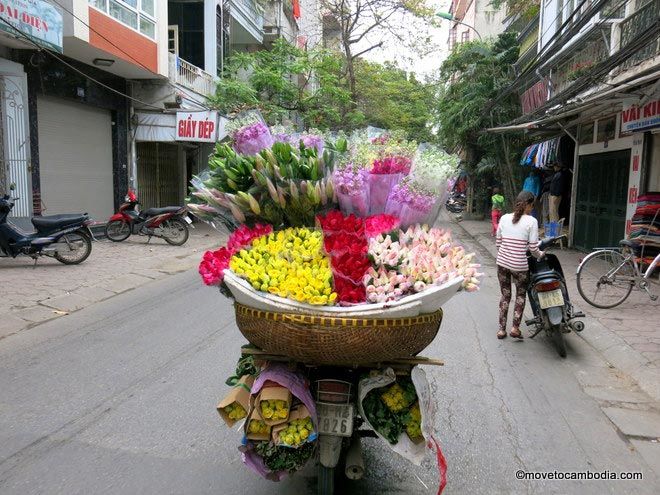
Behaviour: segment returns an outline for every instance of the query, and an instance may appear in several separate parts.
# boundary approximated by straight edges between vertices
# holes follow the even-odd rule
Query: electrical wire
[[[64,65],[96,84],[118,95],[145,106],[161,111],[164,109],[156,106],[133,97],[114,88],[92,77],[49,50],[45,49],[38,44],[23,31],[17,28],[0,16],[0,21],[9,26],[28,42],[33,45],[34,45],[38,52],[47,54],[54,58]]]
[[[47,0],[50,2],[58,6],[89,29],[122,53],[126,55],[138,65],[153,74],[157,76],[159,75],[123,49],[101,33],[92,27],[84,20],[79,17],[73,12],[60,3],[59,0]],[[191,101],[191,103],[197,106],[204,111],[209,111],[213,109],[197,102]],[[167,80],[167,85],[177,91],[181,91],[181,88],[179,88],[169,80]]]

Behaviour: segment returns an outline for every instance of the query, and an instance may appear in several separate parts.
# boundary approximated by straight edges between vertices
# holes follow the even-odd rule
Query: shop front
[[[183,204],[188,192],[188,185],[193,176],[198,174],[208,167],[208,157],[212,152],[216,141],[224,137],[224,119],[218,116],[216,111],[180,111],[176,113],[141,112],[136,113],[134,121],[135,127],[135,150],[136,162],[135,185],[143,208]]]

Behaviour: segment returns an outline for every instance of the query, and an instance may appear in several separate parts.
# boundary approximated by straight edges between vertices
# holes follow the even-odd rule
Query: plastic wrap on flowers
[[[429,217],[438,198],[432,193],[415,184],[407,178],[394,186],[388,199],[386,213],[398,216],[400,218],[401,228],[406,228],[413,225],[426,223],[431,220]],[[435,218],[431,219],[434,223]]]
[[[335,190],[342,213],[349,215],[353,214],[359,217],[366,217],[369,213],[369,188],[368,181],[369,173],[363,168],[350,165],[343,168],[335,170],[333,174],[333,182]]]
[[[273,145],[274,141],[269,129],[263,122],[258,122],[249,125],[235,132],[233,136],[234,142],[234,149],[239,153],[246,155],[256,155],[263,150],[269,148]]]
[[[368,181],[369,183],[369,198],[370,204],[369,215],[376,215],[384,213],[390,194],[395,185],[399,183],[403,175],[399,173],[387,174],[378,174],[370,173]]]
[[[270,363],[262,370],[252,387],[251,393],[254,397],[262,390],[267,383],[273,383],[288,389],[294,397],[302,402],[309,412],[315,429],[318,429],[318,421],[315,403],[311,394],[305,377],[289,370],[285,365]],[[270,456],[274,457],[278,455],[286,456],[295,455],[294,449],[287,447],[277,447],[265,442],[258,444],[244,439],[242,459],[246,466],[264,478],[275,481],[279,481],[296,470],[302,468],[305,462],[303,457],[301,464],[290,470],[272,470],[273,464],[269,462]],[[307,450],[302,453],[311,457],[314,451],[314,441],[302,447]],[[269,458],[259,454],[267,453]]]

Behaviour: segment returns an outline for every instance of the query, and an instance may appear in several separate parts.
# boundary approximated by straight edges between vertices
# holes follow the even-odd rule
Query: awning
[[[176,139],[176,114],[155,113],[141,112],[135,112],[136,126],[135,140],[145,142],[174,142]]]
[[[525,166],[530,166],[536,168],[546,168],[557,161],[559,150],[560,137],[558,137],[553,139],[537,143],[527,147],[523,153],[520,161],[520,165]]]
[[[491,128],[484,131],[493,133],[516,132],[526,132],[536,134],[559,131],[582,122],[592,120],[603,115],[610,115],[614,112],[616,107],[633,98],[643,100],[647,96],[641,96],[635,92],[641,86],[653,81],[657,81],[660,76],[660,71],[655,72],[626,82],[621,83],[603,91],[596,91],[582,97],[578,97],[572,102],[549,110],[544,117],[520,123],[513,123],[509,125]]]

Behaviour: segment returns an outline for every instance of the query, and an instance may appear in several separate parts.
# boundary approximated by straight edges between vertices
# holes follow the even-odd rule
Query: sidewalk
[[[646,293],[634,290],[626,301],[618,307],[606,310],[592,307],[582,299],[577,290],[575,274],[578,266],[585,254],[574,250],[567,249],[561,250],[557,247],[552,249],[560,261],[567,279],[568,288],[573,304],[587,316],[583,319],[586,329],[578,335],[602,354],[609,363],[625,373],[638,383],[641,388],[656,400],[660,400],[660,327],[658,323],[660,304],[649,299]],[[489,221],[480,221],[464,220],[456,223],[454,216],[444,212],[445,219],[451,222],[496,258],[497,252]]]
[[[24,329],[67,314],[168,275],[181,272],[197,266],[205,250],[219,248],[226,240],[223,235],[204,224],[195,224],[187,243],[180,247],[171,246],[161,239],[152,238],[149,245],[145,236],[131,236],[127,241],[116,243],[104,239],[94,242],[90,257],[80,265],[66,266],[51,258],[43,257],[38,260],[36,267],[30,257],[0,258],[0,277],[3,293],[0,299],[0,339]]]

